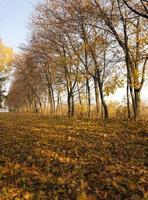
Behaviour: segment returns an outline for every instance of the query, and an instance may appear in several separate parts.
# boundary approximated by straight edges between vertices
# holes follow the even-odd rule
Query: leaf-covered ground
[[[20,199],[49,200],[114,200],[127,199],[132,200],[147,199],[147,180],[148,170],[147,172],[148,161],[146,155],[147,149],[148,121],[131,122],[123,122],[113,121],[106,123],[95,121],[73,119],[61,118],[50,118],[46,116],[19,114],[10,113],[6,114],[0,113],[0,200],[10,199],[18,200]]]

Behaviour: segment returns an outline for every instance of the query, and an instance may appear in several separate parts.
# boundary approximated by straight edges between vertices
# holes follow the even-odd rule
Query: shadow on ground
[[[137,125],[132,122],[110,122],[106,124],[94,121],[62,118],[64,119],[54,118],[52,119],[46,116],[26,114],[9,114],[0,114],[0,199],[36,199],[46,199],[77,200],[114,199],[146,199],[147,194],[146,191],[147,184],[146,180],[147,168],[146,152],[147,144],[148,123],[140,121]]]

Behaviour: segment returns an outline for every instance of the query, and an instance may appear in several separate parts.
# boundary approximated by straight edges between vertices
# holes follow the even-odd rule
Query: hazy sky
[[[0,36],[5,45],[6,45],[13,48],[16,51],[18,51],[18,47],[21,43],[25,41],[27,33],[27,26],[29,19],[30,16],[33,10],[34,6],[35,5],[40,1],[38,0],[0,0]]]

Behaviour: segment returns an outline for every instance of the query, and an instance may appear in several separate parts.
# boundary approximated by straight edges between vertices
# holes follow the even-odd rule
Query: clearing
[[[147,169],[148,163],[146,157],[147,143],[148,121],[130,122],[112,121],[105,123],[92,120],[85,120],[62,118],[51,118],[47,116],[28,114],[0,113],[0,200],[11,199],[17,200],[21,199],[62,200],[104,200],[102,199],[113,200],[128,199],[130,200],[147,199]]]

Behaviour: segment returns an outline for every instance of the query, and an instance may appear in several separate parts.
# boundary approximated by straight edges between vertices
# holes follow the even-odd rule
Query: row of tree
[[[87,116],[91,117],[91,107],[95,105],[96,115],[107,119],[109,118],[108,105],[106,101],[106,97],[114,93],[119,87],[126,87],[127,116],[136,118],[140,115],[141,99],[141,92],[145,79],[146,68],[148,59],[148,54],[147,50],[148,46],[148,25],[146,9],[147,1],[136,1],[135,7],[131,7],[129,1],[115,0],[55,0],[45,0],[37,6],[33,14],[30,26],[30,36],[28,45],[22,47],[21,53],[17,55],[14,63],[15,69],[14,80],[9,92],[7,103],[12,110],[22,110],[39,112],[48,109],[51,115],[60,114],[63,107],[67,106],[67,110],[68,116],[74,116],[76,107],[78,107],[82,116],[85,108]],[[138,10],[139,14],[132,11]],[[144,13],[144,17],[139,15]]]

